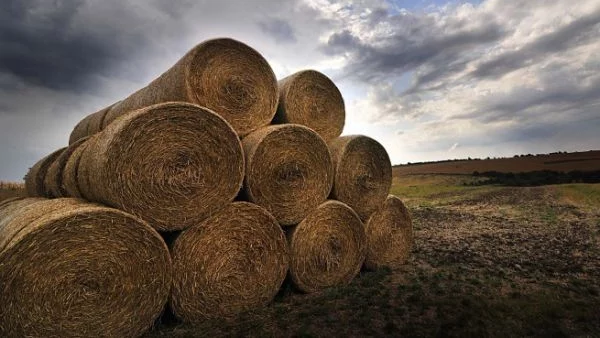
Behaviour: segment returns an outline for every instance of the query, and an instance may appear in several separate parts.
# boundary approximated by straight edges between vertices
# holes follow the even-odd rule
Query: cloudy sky
[[[384,0],[341,1],[317,0],[280,1],[276,0],[222,1],[180,0],[2,0],[0,7],[0,180],[20,180],[37,159],[66,144],[72,127],[84,116],[116,101],[144,86],[167,69],[192,47],[205,39],[228,36],[243,41],[263,53],[279,78],[308,67],[324,72],[336,82],[345,99],[347,119],[344,134],[366,134],[378,140],[386,147],[394,164],[410,162],[472,157],[511,156],[515,154],[600,149],[600,0],[486,0],[482,1]]]

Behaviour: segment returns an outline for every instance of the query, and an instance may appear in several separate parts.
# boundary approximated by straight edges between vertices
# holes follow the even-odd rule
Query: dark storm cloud
[[[155,8],[161,10],[152,3],[146,3],[147,7],[136,6],[132,3],[107,1],[97,2],[90,0],[63,0],[53,1],[31,0],[3,0],[0,17],[0,73],[8,73],[32,85],[58,90],[67,90],[80,92],[95,88],[93,82],[94,76],[111,76],[115,67],[131,58],[133,54],[144,52],[149,48],[157,48],[150,43],[154,32],[144,29],[151,24],[159,29],[165,24],[165,18],[172,18],[181,12],[174,9],[160,13],[164,18],[156,17],[148,21],[147,12]],[[101,25],[98,21],[90,22],[90,17],[95,10],[106,17]],[[123,69],[135,74],[135,63]],[[170,8],[182,8],[174,4]]]
[[[295,33],[292,27],[287,21],[280,19],[272,18],[265,21],[258,22],[258,25],[263,32],[274,38],[275,42],[280,43],[292,43],[297,41]]]
[[[411,15],[387,16],[387,22],[394,30],[389,34],[371,43],[362,40],[348,30],[342,30],[331,35],[326,44],[321,47],[324,52],[331,55],[342,54],[349,55],[350,59],[346,68],[346,73],[368,82],[392,75],[397,75],[424,65],[432,63],[442,67],[430,67],[436,70],[428,72],[422,81],[431,81],[448,71],[446,65],[455,61],[453,67],[462,68],[465,62],[455,62],[459,54],[472,47],[492,43],[503,37],[503,30],[492,21],[476,29],[461,29],[464,23],[458,22],[441,27],[432,17]],[[378,23],[383,19],[381,11],[375,11],[370,15],[376,15],[376,20],[369,17],[365,19],[366,31],[375,30]]]
[[[45,3],[37,1],[7,0],[3,5],[3,9],[0,13],[0,72],[10,73],[32,84],[53,89],[81,89],[86,83],[90,74],[101,72],[110,64],[111,60],[119,57],[118,52],[110,48],[108,41],[98,37],[93,37],[80,34],[70,25],[73,17],[83,3],[82,1],[62,1]]]

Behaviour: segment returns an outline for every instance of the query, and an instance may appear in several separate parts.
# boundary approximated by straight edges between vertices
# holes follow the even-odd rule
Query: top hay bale
[[[104,121],[105,126],[127,112],[157,103],[172,101],[190,102],[209,108],[228,121],[239,135],[243,136],[262,126],[269,124],[275,114],[277,106],[277,81],[275,75],[266,60],[254,49],[238,41],[226,38],[205,41],[191,50],[172,67],[148,85],[113,106],[108,112]]]
[[[241,187],[244,175],[244,159],[240,141],[232,127],[222,118],[208,109],[190,103],[172,102],[154,105],[127,114],[108,125],[106,129],[92,137],[81,147],[82,153],[77,170],[77,189],[85,199],[102,203],[134,214],[145,220],[158,230],[171,231],[184,229],[199,222],[226,205],[234,199]]]
[[[331,141],[329,145],[334,165],[334,182],[331,197],[348,204],[360,217],[364,222],[376,210],[382,205],[389,193],[392,180],[392,171],[390,159],[384,147],[376,141],[366,136],[357,135],[339,137]]]
[[[246,162],[246,175],[244,181],[244,191],[246,196],[250,201],[265,208],[284,226],[296,224],[302,220],[309,212],[323,202],[329,194],[333,181],[333,169],[330,155],[327,145],[317,133],[304,126],[292,124],[266,126],[254,132],[242,140]]]
[[[341,93],[332,81],[322,73],[312,70],[304,70],[291,75],[279,81],[279,104],[273,123],[291,123],[304,125],[314,130],[327,142],[341,134],[345,123],[345,111],[344,102]]]
[[[367,238],[367,254],[364,265],[368,269],[374,270],[384,266],[395,268],[405,263],[409,256],[413,245],[413,232],[412,221],[408,210],[402,201],[397,197],[393,195],[389,195],[380,209],[373,213],[365,225],[365,230]]]
[[[48,199],[28,198],[1,205],[0,211],[0,337],[132,337],[139,336],[151,327],[166,303],[171,283],[171,263],[168,250],[158,233],[141,220],[121,211],[87,203],[76,199]]]

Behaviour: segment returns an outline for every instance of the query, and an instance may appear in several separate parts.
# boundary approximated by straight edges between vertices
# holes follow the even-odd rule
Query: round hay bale
[[[88,133],[88,129],[89,123],[92,117],[92,115],[87,115],[89,116],[84,117],[74,128],[70,135],[69,140],[69,144],[71,144],[80,139],[84,137],[89,135]]]
[[[178,102],[153,105],[130,113],[113,122],[103,131],[90,138],[87,143],[78,166],[77,181],[80,191],[85,199],[102,203],[134,214],[145,220],[158,230],[165,231],[181,230],[198,223],[225,206],[235,198],[242,184],[244,175],[244,159],[240,141],[232,127],[222,118],[208,109],[194,104]]]
[[[357,214],[347,205],[338,201],[328,200],[313,211],[289,233],[290,252],[291,256],[290,273],[292,281],[297,288],[304,292],[314,292],[330,287],[349,283],[359,272],[366,254],[366,242],[364,226]]]
[[[39,196],[42,197],[47,196],[48,191],[44,185],[44,181],[46,176],[47,171],[54,161],[67,147],[61,148],[55,151],[38,161],[34,166],[30,168],[29,172],[25,175],[25,187],[27,195],[31,197]]]
[[[158,233],[141,220],[121,211],[90,204],[74,199],[55,199],[30,202],[20,202],[29,204],[13,210],[8,215],[6,208],[0,211],[0,220],[11,217],[4,228],[0,228],[0,238],[4,239],[0,254],[0,336],[59,337],[139,336],[151,327],[167,302],[171,280],[171,263],[168,250]]]
[[[174,101],[190,102],[209,108],[227,120],[241,137],[258,128],[269,124],[276,112],[278,99],[276,77],[266,60],[254,49],[238,41],[226,38],[205,41],[191,50],[171,68],[147,86],[139,90],[111,108],[104,123],[109,123],[118,117],[130,111],[161,102]]]
[[[327,199],[333,183],[333,168],[329,151],[326,144],[318,134],[305,126],[290,124],[268,126],[258,130],[249,135],[242,140],[246,159],[246,176],[244,182],[244,193],[250,201],[266,208],[278,221],[283,226],[297,224],[313,209]]]
[[[11,197],[6,199],[0,200],[0,207],[1,207],[6,204],[19,200],[26,198],[28,198],[29,197],[24,197],[18,196],[20,197]]]
[[[279,92],[279,103],[273,123],[291,123],[304,125],[314,130],[326,141],[338,137],[342,132],[345,122],[345,110],[343,97],[337,87],[328,77],[321,73],[313,70],[305,70],[293,74],[283,79],[278,82]]]
[[[84,137],[69,145],[53,162],[48,169],[44,179],[44,184],[48,197],[67,197],[69,196],[63,184],[63,176],[65,167],[73,152],[83,144],[88,138]]]
[[[106,126],[112,122],[112,120],[110,120],[106,117],[110,115],[109,111],[111,110],[116,106],[121,103],[121,100],[120,100],[106,108],[106,112],[103,119],[102,120],[102,124],[100,130],[102,130],[106,128]]]
[[[353,135],[336,138],[329,143],[329,148],[331,152],[334,165],[334,182],[331,197],[347,204],[355,210],[364,222],[369,216],[383,204],[390,190],[392,179],[392,171],[390,159],[385,149],[381,144],[369,137],[360,135]]]
[[[80,139],[82,143],[75,147],[75,143],[71,145],[75,148],[68,157],[63,169],[62,174],[62,187],[64,191],[64,197],[72,197],[81,198],[83,197],[80,190],[78,182],[79,170],[79,165],[83,152],[87,146],[89,139],[96,136],[88,137]]]
[[[234,202],[224,209],[202,222],[182,232],[175,241],[172,252],[173,260],[173,286],[170,301],[171,308],[176,316],[185,322],[196,322],[209,318],[225,318],[266,305],[275,297],[284,280],[289,266],[289,256],[285,235],[273,216],[263,208],[247,202]]]
[[[367,253],[364,265],[368,269],[374,270],[384,266],[395,268],[405,263],[409,256],[413,245],[413,232],[412,221],[408,210],[400,199],[393,195],[389,195],[380,209],[373,213],[365,225],[365,229],[367,241]]]
[[[112,106],[113,105],[111,105],[92,114],[91,115],[88,125],[87,136],[92,135],[99,132],[103,129],[103,125],[106,115]]]

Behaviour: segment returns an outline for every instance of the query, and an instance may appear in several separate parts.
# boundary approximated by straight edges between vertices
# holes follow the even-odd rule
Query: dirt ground
[[[436,189],[422,190],[415,194],[406,193],[405,199],[413,217],[416,240],[412,259],[402,269],[364,272],[349,285],[310,295],[297,294],[288,285],[270,307],[227,321],[210,321],[198,326],[179,324],[160,324],[148,336],[202,336],[225,335],[272,336],[348,336],[352,337],[401,335],[414,337],[447,336],[457,337],[556,336],[600,336],[600,185],[558,186],[527,188],[493,187],[462,188],[443,178],[446,189],[441,193],[432,193]]]

